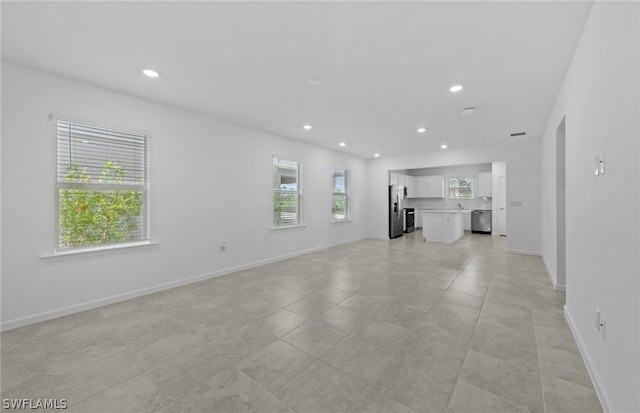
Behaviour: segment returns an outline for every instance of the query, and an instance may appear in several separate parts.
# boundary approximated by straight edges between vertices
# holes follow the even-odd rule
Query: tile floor
[[[65,398],[71,412],[447,412],[598,412],[602,411],[574,340],[563,317],[564,294],[553,291],[541,258],[505,253],[505,238],[469,234],[454,246],[423,242],[416,232],[397,240],[366,240],[2,333],[2,398]]]

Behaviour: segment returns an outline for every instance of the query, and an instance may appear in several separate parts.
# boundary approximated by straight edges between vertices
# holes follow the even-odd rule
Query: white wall
[[[640,10],[637,2],[595,2],[545,132],[542,147],[543,177],[543,258],[553,272],[556,264],[556,212],[555,147],[556,129],[566,115],[566,301],[565,312],[589,369],[605,409],[614,412],[640,412],[640,264],[637,257],[640,246],[640,102],[640,29]],[[594,328],[595,308],[599,308],[607,321],[606,340]],[[594,156],[606,155],[606,175],[594,177]]]
[[[365,232],[366,160],[235,125],[8,64],[2,65],[2,328],[6,329],[84,309],[266,261],[361,238]],[[158,245],[127,250],[42,259],[43,255],[52,254],[55,246],[55,142],[52,123],[47,119],[50,112],[113,126],[151,132],[151,234]],[[272,154],[304,162],[305,227],[270,231],[272,215]],[[352,222],[331,223],[332,170],[335,166],[351,170]],[[224,240],[229,247],[223,253],[219,247]]]
[[[530,254],[541,254],[541,188],[540,139],[526,139],[525,140],[495,145],[488,145],[456,150],[450,150],[401,156],[387,159],[379,158],[368,161],[367,204],[367,225],[368,235],[375,238],[388,238],[387,200],[388,170],[409,169],[483,163],[490,163],[494,161],[505,161],[508,169],[507,194],[507,201],[518,201],[523,204],[519,207],[507,207],[507,247],[509,251]]]

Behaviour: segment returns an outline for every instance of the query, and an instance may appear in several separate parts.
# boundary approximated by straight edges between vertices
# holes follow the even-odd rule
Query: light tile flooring
[[[2,333],[2,398],[65,398],[71,412],[419,412],[597,412],[602,411],[579,353],[562,313],[564,294],[553,291],[540,258],[505,253],[505,238],[469,234],[454,246],[423,242],[417,233],[396,240],[366,240]]]

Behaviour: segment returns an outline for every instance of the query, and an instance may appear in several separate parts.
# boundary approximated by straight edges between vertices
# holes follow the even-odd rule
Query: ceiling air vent
[[[520,137],[526,135],[526,132],[519,132],[517,133],[511,133],[510,136],[512,138]]]

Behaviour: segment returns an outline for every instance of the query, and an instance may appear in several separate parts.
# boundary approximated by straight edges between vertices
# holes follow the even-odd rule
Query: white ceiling
[[[368,158],[378,151],[384,158],[407,153],[439,150],[440,143],[447,143],[451,149],[507,141],[510,133],[525,131],[530,139],[541,135],[569,64],[592,3],[557,1],[527,2],[263,2],[2,2],[2,60],[83,81],[122,92]],[[156,68],[163,75],[154,81],[140,74],[143,67]],[[453,95],[447,89],[456,82],[464,85],[463,91]],[[472,115],[463,115],[459,112],[470,105],[477,109]],[[316,86],[307,81],[314,76],[322,81]],[[427,127],[427,134],[417,134],[417,127]],[[301,128],[306,122],[314,126],[309,132]],[[349,143],[345,148],[337,147],[340,141]]]

